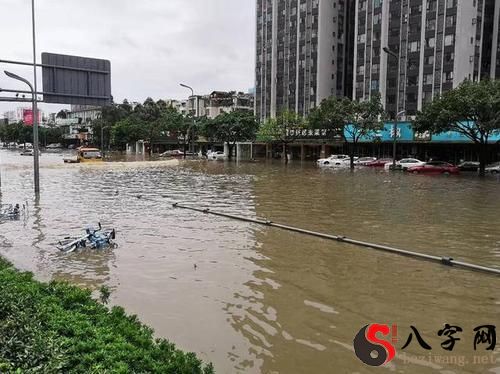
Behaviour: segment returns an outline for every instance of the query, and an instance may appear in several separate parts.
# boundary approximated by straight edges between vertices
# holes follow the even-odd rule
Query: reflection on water
[[[452,354],[466,356],[472,363],[474,326],[497,323],[500,310],[499,278],[459,270],[279,230],[172,208],[171,202],[181,202],[250,217],[261,217],[306,228],[464,260],[500,268],[500,218],[499,179],[480,180],[474,177],[440,178],[367,171],[348,172],[320,171],[310,165],[240,164],[189,162],[176,166],[138,163],[97,166],[64,165],[60,154],[44,154],[41,159],[42,194],[39,202],[32,202],[31,159],[24,159],[11,152],[0,151],[2,179],[2,202],[29,202],[30,215],[27,221],[0,223],[0,252],[21,268],[33,271],[42,279],[57,278],[95,289],[106,283],[113,291],[112,300],[154,327],[157,333],[213,362],[219,372],[280,373],[367,373],[372,371],[355,358],[351,342],[361,327],[371,322],[398,324],[401,348],[414,324],[438,356],[444,354],[437,332],[445,322],[463,327],[463,338]],[[112,251],[61,254],[53,246],[61,237],[80,234],[87,224],[116,228],[118,248]],[[482,373],[499,367],[495,364],[458,366],[413,359],[405,361],[402,355],[427,355],[414,343],[389,366],[390,370],[406,373]]]

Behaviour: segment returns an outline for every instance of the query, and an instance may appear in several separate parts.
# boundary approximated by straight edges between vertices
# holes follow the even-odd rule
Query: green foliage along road
[[[135,316],[127,316],[121,307],[114,307],[110,310],[92,299],[90,291],[81,289],[67,284],[54,282],[42,283],[34,280],[30,273],[22,273],[0,258],[0,373],[53,373],[60,372],[83,373],[172,373],[181,374],[214,373],[211,365],[206,366],[192,353],[184,353],[165,340],[154,339],[152,330],[139,322]]]

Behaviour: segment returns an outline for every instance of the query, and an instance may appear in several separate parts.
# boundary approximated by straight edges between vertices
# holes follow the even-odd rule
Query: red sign
[[[23,121],[25,125],[33,126],[33,111],[30,109],[24,109],[23,112]]]

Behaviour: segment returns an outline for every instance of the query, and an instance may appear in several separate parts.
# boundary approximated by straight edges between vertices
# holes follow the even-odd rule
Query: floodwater
[[[248,223],[175,208],[171,204],[177,202],[252,218],[259,217],[287,224],[500,268],[500,180],[493,177],[482,180],[473,176],[435,177],[394,174],[371,170],[349,171],[318,170],[313,164],[268,164],[264,162],[233,164],[194,161],[171,165],[137,163],[94,166],[62,164],[62,154],[43,154],[41,158],[41,199],[37,204],[32,198],[32,158],[0,149],[2,184],[1,203],[28,202],[27,218],[0,224],[0,253],[22,269],[33,271],[39,279],[56,278],[94,289],[107,284],[112,290],[111,304],[121,305],[155,329],[156,333],[212,362],[219,373],[369,373],[375,371],[355,357],[352,340],[362,327],[371,323],[398,324],[397,358],[379,370],[402,373],[500,373],[499,350],[486,351],[488,344],[480,344],[474,352],[474,328],[481,325],[500,325],[500,277],[466,271]],[[61,254],[54,246],[62,237],[79,235],[85,226],[98,223],[117,230],[118,248],[110,251]],[[446,323],[463,328],[452,353],[440,347],[446,337],[437,335]],[[409,326],[415,326],[432,351],[422,349],[415,336],[407,349],[401,349],[412,331]]]

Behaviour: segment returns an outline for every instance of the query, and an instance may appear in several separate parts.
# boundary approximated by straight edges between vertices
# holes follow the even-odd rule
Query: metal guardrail
[[[496,275],[500,275],[500,269],[483,266],[455,260],[449,257],[445,257],[426,254],[373,243],[353,239],[343,236],[327,234],[313,231],[273,222],[268,220],[263,220],[255,219],[218,212],[207,209],[197,208],[174,203],[172,207],[176,208],[185,209],[198,212],[227,218],[242,221],[268,226],[299,233],[324,239],[350,244],[357,246],[383,251],[395,254],[433,262],[452,267],[460,268],[473,271],[477,271]]]

